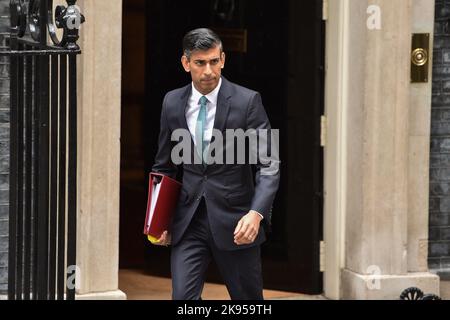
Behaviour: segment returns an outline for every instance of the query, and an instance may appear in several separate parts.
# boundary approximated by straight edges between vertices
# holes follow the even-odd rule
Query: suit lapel
[[[229,82],[222,76],[222,85],[218,95],[217,103],[216,112],[213,129],[215,129],[221,132],[226,128],[226,124],[230,108],[231,86]],[[203,171],[204,172],[212,166],[206,166]]]
[[[230,103],[229,99],[231,95],[230,83],[222,76],[222,85],[218,95],[216,114],[213,128],[220,131],[224,130],[230,107]]]
[[[181,95],[180,100],[181,100],[180,105],[181,106],[180,111],[178,115],[180,126],[180,127],[189,131],[186,118],[186,110],[188,106],[189,97],[190,97],[192,91],[192,87],[193,86],[190,85],[186,86],[183,94]]]
[[[187,123],[186,117],[186,113],[188,106],[189,99],[191,95],[192,91],[192,84],[190,84],[186,86],[184,91],[180,98],[180,111],[178,115],[179,124],[179,128],[187,130],[189,133],[191,145],[191,163],[194,163],[195,150],[195,145]]]

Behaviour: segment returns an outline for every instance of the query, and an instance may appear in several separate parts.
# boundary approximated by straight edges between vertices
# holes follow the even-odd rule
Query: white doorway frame
[[[329,0],[328,5],[324,8],[327,19],[326,23],[325,88],[326,143],[324,153],[324,241],[325,245],[323,285],[325,297],[332,299],[341,299],[341,270],[344,266],[345,260],[345,233],[346,163],[347,159],[345,154],[347,137],[346,128],[346,122],[347,116],[345,107],[348,100],[348,80],[349,16],[349,0]]]

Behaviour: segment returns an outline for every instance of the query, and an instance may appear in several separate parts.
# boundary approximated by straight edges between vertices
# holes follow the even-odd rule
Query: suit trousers
[[[260,246],[256,246],[244,249],[229,251],[219,250],[215,244],[211,232],[205,200],[202,198],[197,210],[181,240],[176,246],[172,247],[171,254],[172,296],[173,300],[200,300],[205,280],[205,275],[208,267],[212,259],[215,261],[232,300],[263,300],[263,287],[261,263]]]

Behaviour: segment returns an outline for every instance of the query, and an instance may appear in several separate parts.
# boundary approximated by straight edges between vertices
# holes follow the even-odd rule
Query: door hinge
[[[324,241],[320,241],[320,272],[325,272],[325,249],[326,251],[325,243]]]
[[[327,21],[328,19],[328,12],[329,4],[329,0],[322,0],[322,17],[323,21]]]
[[[320,139],[321,147],[325,147],[327,142],[327,118],[324,114],[322,117],[321,115],[321,135]]]

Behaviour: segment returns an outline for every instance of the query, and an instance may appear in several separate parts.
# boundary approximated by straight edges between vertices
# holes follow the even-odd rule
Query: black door
[[[281,186],[273,208],[273,229],[268,241],[263,247],[264,282],[266,288],[314,294],[322,292],[322,278],[319,268],[319,244],[322,237],[322,180],[323,164],[320,143],[320,116],[323,111],[323,93],[324,29],[321,17],[321,1],[311,0],[307,1],[281,0],[274,2],[251,0],[204,0],[192,1],[155,0],[146,2],[146,59],[146,90],[144,118],[145,165],[147,173],[151,168],[156,151],[162,98],[167,91],[190,83],[190,76],[184,72],[180,64],[182,36],[188,31],[198,27],[208,27],[214,29],[223,37],[227,59],[224,75],[229,80],[260,92],[273,128],[280,129],[282,172]],[[164,249],[147,248],[147,260],[150,266],[169,252]],[[219,279],[213,266],[208,278],[211,282]]]

